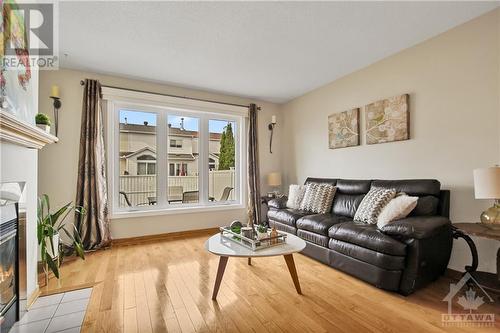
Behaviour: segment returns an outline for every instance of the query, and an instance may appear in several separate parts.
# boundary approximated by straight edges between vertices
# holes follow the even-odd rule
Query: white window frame
[[[121,218],[224,210],[246,208],[247,197],[246,154],[246,136],[248,108],[211,102],[193,100],[126,90],[113,88],[103,87],[103,108],[106,115],[106,133],[108,184],[110,218]],[[156,163],[157,187],[157,205],[130,207],[119,207],[119,113],[120,109],[125,109],[157,113],[156,137],[157,159]],[[167,203],[168,191],[167,186],[169,174],[169,170],[167,158],[158,158],[160,156],[168,156],[167,152],[170,144],[168,140],[168,115],[180,115],[199,119],[199,154],[198,159],[199,203],[177,205]],[[209,164],[209,129],[208,122],[212,120],[228,120],[236,123],[236,127],[233,131],[235,138],[235,150],[236,158],[235,169],[237,173],[235,181],[235,200],[224,202],[210,202],[208,196]]]
[[[137,160],[137,170],[136,172],[138,176],[139,174],[139,164],[145,164],[146,166],[146,174],[143,175],[156,175],[156,161],[148,160]],[[149,166],[150,164],[154,164],[155,166],[155,173],[151,174],[149,172]]]

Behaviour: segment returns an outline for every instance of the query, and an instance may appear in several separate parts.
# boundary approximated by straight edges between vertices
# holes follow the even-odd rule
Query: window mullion
[[[167,168],[168,163],[167,158],[167,147],[168,143],[167,132],[167,114],[164,112],[159,112],[157,118],[157,155],[156,164],[157,186],[157,194],[158,198],[157,203],[158,206],[166,206],[167,202],[168,181]]]
[[[208,204],[208,173],[208,166],[209,138],[209,124],[208,119],[205,115],[200,118],[200,127],[199,154],[199,184],[200,188],[199,195],[199,200],[201,204]]]

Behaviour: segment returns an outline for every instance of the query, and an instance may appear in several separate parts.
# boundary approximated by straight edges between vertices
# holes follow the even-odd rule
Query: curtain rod
[[[100,85],[103,87],[111,88],[130,91],[144,93],[152,94],[157,95],[171,97],[186,99],[200,101],[204,102],[208,102],[227,105],[234,106],[249,108],[249,105],[244,105],[217,101],[206,99],[195,98],[183,96],[168,94],[147,91],[134,89],[118,87],[114,86],[106,85]],[[81,79],[80,84],[81,86],[85,85],[85,82]],[[261,110],[261,107],[257,107],[256,106],[257,110]]]

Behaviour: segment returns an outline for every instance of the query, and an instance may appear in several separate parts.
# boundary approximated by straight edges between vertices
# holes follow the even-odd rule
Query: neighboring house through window
[[[244,207],[245,203],[246,170],[244,148],[245,119],[248,110],[242,107],[221,105],[219,112],[215,103],[209,104],[210,108],[206,110],[206,102],[189,101],[185,109],[179,106],[187,100],[175,100],[170,108],[170,97],[150,96],[152,103],[146,103],[148,96],[143,95],[135,97],[135,93],[106,87],[102,92],[108,114],[107,123],[109,160],[111,209],[112,214],[117,216],[132,209],[137,216],[142,211],[162,209],[174,209],[183,205],[194,208],[224,204],[230,204]],[[118,193],[125,193],[130,202],[130,207],[124,199],[124,195]],[[230,192],[229,196],[221,195]]]

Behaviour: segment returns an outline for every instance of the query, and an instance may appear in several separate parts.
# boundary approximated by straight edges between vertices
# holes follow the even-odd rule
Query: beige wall
[[[307,176],[355,178],[435,178],[441,181],[443,187],[451,190],[451,218],[453,222],[477,222],[481,211],[492,203],[474,199],[472,172],[474,168],[490,166],[500,161],[500,121],[499,24],[500,11],[497,10],[349,75],[294,100],[283,106],[284,128],[283,163],[287,183],[302,183]],[[411,140],[407,141],[367,146],[364,141],[362,132],[362,146],[333,150],[328,150],[328,115],[355,107],[360,107],[379,99],[404,93],[410,93]],[[492,241],[477,240],[480,254],[480,268],[494,271],[495,255],[499,244]],[[450,267],[461,270],[471,256],[462,241],[455,241]],[[362,111],[361,129],[364,124]]]
[[[269,154],[268,145],[269,136],[267,127],[272,115],[276,115],[280,124],[282,120],[277,105],[269,103],[193,90],[112,76],[63,69],[56,71],[43,71],[40,75],[39,106],[40,112],[47,113],[52,117],[51,101],[48,97],[50,93],[50,87],[55,84],[60,86],[62,106],[60,113],[59,142],[44,149],[39,155],[39,193],[48,193],[54,206],[60,205],[75,200],[76,190],[76,176],[78,159],[80,127],[83,89],[80,85],[80,80],[87,78],[99,79],[102,84],[134,89],[215,100],[223,102],[246,104],[254,102],[263,108],[259,113],[259,119],[261,182],[264,191],[268,189],[265,183],[265,175],[273,171],[280,170],[281,166],[279,153]],[[245,209],[194,214],[167,215],[150,217],[119,219],[112,220],[111,229],[113,238],[120,238],[185,230],[212,227],[229,223],[235,219],[245,219]],[[279,125],[274,141],[274,151],[279,152],[281,145],[281,133]]]

